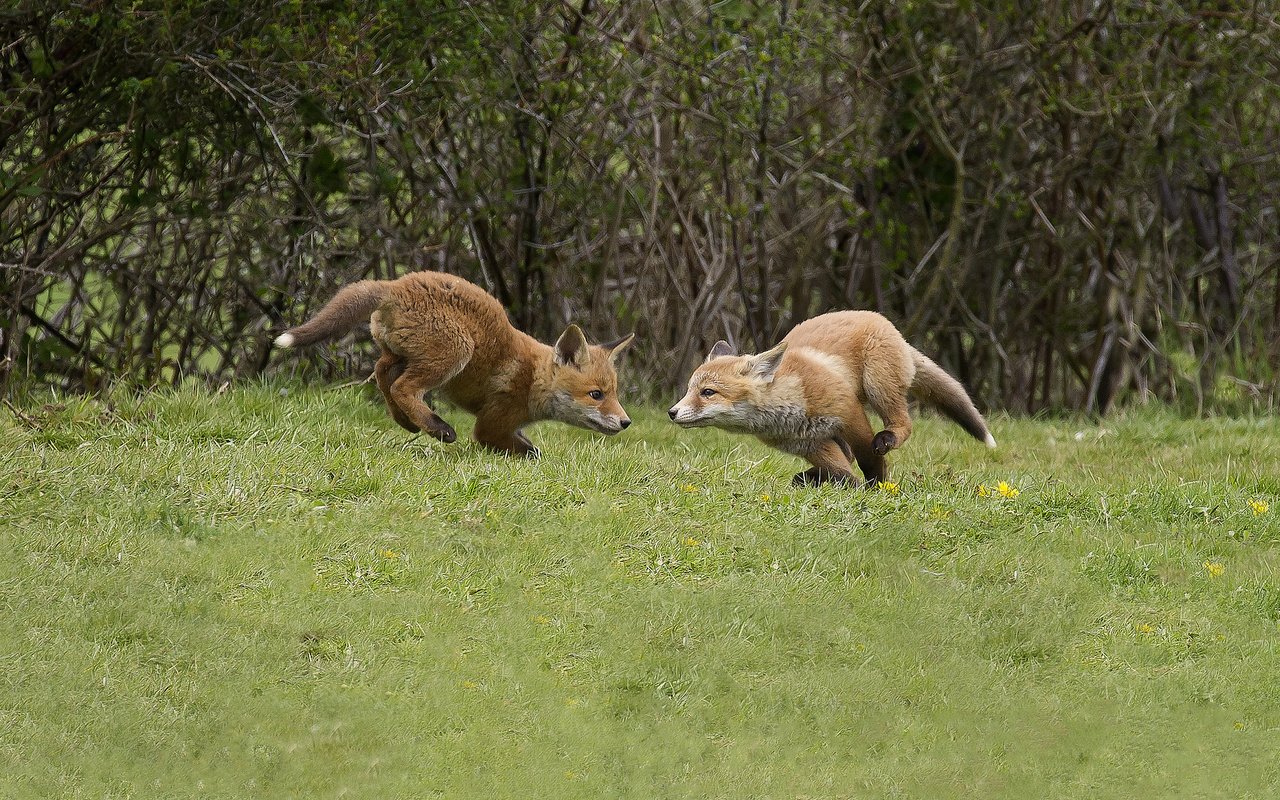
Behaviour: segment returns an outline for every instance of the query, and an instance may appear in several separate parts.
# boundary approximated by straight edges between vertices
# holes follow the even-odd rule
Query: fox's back
[[[456,276],[437,272],[423,271],[408,274],[393,282],[389,293],[375,315],[375,336],[397,350],[426,351],[454,341],[466,341],[474,351],[473,360],[485,360],[510,351],[520,334],[511,325],[499,301],[474,284]]]
[[[837,359],[846,365],[851,375],[860,376],[869,361],[883,368],[899,370],[908,375],[913,371],[911,349],[893,323],[877,312],[865,310],[847,310],[826,313],[802,322],[793,328],[783,340],[792,348],[810,348]]]
[[[499,301],[478,286],[462,278],[444,273],[425,271],[406,274],[394,282],[387,299],[397,317],[392,327],[402,327],[411,317],[417,325],[432,325],[437,319],[440,325],[462,327],[469,333],[482,335],[491,330],[503,331],[511,326]]]

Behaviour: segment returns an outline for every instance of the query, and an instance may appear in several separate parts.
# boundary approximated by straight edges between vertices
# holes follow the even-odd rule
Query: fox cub
[[[537,458],[539,451],[522,431],[525,426],[541,420],[556,420],[611,436],[620,432],[632,422],[618,401],[615,363],[634,339],[634,333],[604,346],[588,344],[580,328],[571,324],[551,347],[512,327],[500,303],[478,286],[449,274],[426,271],[407,274],[395,280],[365,280],[346,286],[310,320],[279,335],[274,344],[282,348],[304,345],[341,335],[367,319],[382,352],[374,374],[393,420],[411,432],[423,431],[445,443],[455,442],[457,432],[424,402],[424,393],[439,387],[449,399],[476,417],[474,439],[494,451]]]
[[[887,479],[885,454],[907,442],[913,428],[907,405],[908,390],[943,413],[993,449],[996,445],[982,417],[959,382],[910,345],[886,317],[871,311],[842,311],[821,315],[797,325],[776,347],[758,355],[737,356],[725,341],[716,342],[705,362],[690,377],[686,395],[668,411],[671,420],[684,427],[712,426],[735,432],[754,434],[766,444],[807,459],[813,467],[794,476],[794,485],[816,485],[826,481],[845,483],[851,479],[854,460],[871,486]],[[886,422],[886,429],[874,434],[864,407],[869,406]]]

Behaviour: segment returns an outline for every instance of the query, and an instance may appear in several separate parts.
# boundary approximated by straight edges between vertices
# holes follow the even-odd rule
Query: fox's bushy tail
[[[974,405],[963,386],[958,381],[925,355],[911,347],[912,355],[916,368],[912,390],[919,398],[940,411],[974,437],[993,449],[997,444],[988,429],[984,419]]]
[[[285,348],[302,345],[307,345],[346,333],[360,323],[368,321],[373,311],[379,306],[390,290],[391,281],[363,280],[344,287],[312,318],[299,326],[290,329],[276,338],[274,343],[276,347]]]

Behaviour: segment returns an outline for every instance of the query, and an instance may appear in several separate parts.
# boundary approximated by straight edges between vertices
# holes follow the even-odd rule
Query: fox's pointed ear
[[[616,362],[620,357],[632,344],[635,338],[635,333],[631,333],[626,336],[611,343],[603,344],[602,347],[609,352],[610,361]]]
[[[580,367],[586,363],[587,357],[587,342],[581,329],[575,324],[570,324],[557,340],[554,346],[554,356],[556,364],[563,366],[569,366]]]
[[[715,344],[706,358],[706,361],[710,361],[716,358],[724,356],[731,356],[735,355],[734,349],[726,340],[718,340]]]
[[[748,363],[748,374],[760,379],[767,383],[772,381],[781,363],[787,347],[787,342],[782,342],[773,348],[761,354],[751,357]]]

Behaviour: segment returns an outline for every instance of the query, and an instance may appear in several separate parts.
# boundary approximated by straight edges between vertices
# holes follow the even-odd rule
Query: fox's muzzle
[[[679,403],[669,409],[668,414],[671,420],[682,427],[701,427],[708,424],[704,415],[693,409],[687,408]]]
[[[593,426],[595,430],[606,435],[615,435],[630,426],[631,420],[626,417],[618,418],[601,415],[595,422]]]

